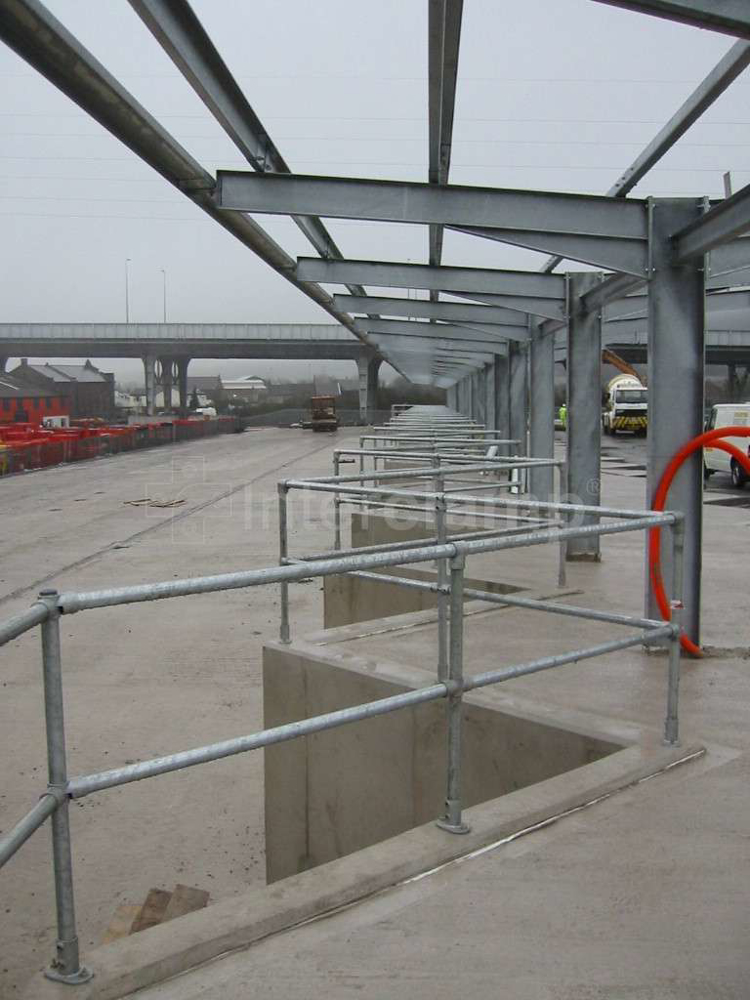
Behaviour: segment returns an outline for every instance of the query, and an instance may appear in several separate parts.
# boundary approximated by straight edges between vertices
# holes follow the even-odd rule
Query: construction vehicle
[[[336,406],[335,397],[330,395],[322,395],[311,397],[311,427],[313,431],[336,431],[339,425],[338,418],[336,414]]]
[[[646,434],[648,423],[648,390],[637,375],[621,374],[611,379],[607,387],[605,405],[602,416],[602,427],[605,434],[614,435],[621,431],[628,431],[642,436]]]

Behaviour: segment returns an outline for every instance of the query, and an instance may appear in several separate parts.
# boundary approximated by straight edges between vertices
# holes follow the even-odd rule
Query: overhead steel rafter
[[[345,284],[349,281],[358,281],[370,286],[414,289],[437,290],[457,296],[551,318],[560,318],[564,316],[566,290],[565,278],[561,275],[545,275],[532,272],[449,266],[434,267],[429,265],[360,260],[324,261],[314,258],[297,258],[297,275],[299,280],[309,280],[335,284]]]
[[[718,203],[696,221],[673,236],[675,260],[683,262],[691,258],[702,256],[714,248],[726,243],[750,231],[750,184],[732,196]],[[748,241],[740,241],[740,246]]]
[[[461,302],[438,302],[392,297],[334,295],[334,301],[338,308],[353,314],[365,313],[371,304],[381,317],[407,317],[423,319],[431,319],[461,323],[488,323],[502,325],[519,326],[522,322],[521,314],[517,311],[497,306],[479,305]]]
[[[429,162],[428,179],[430,184],[443,185],[448,183],[450,166],[461,26],[463,7],[463,0],[429,0],[428,16],[429,126]],[[429,227],[429,260],[431,265],[441,264],[443,242],[443,228],[437,224]],[[437,301],[438,292],[433,290],[430,297]]]
[[[468,324],[430,323],[416,321],[379,319],[375,321],[368,320],[355,320],[362,331],[401,334],[405,336],[454,336],[458,339],[476,339],[480,336],[485,339],[496,341],[504,339],[525,340],[529,338],[528,326],[515,326],[472,323]]]
[[[187,0],[129,0],[130,4],[253,168],[259,172],[290,173],[290,168],[247,99]],[[294,221],[323,258],[343,259],[340,250],[320,219],[313,216],[292,216]],[[355,294],[366,294],[363,288],[353,285],[351,289]]]
[[[747,0],[691,0],[596,0],[599,2],[633,11],[638,13],[651,15],[744,38],[750,38],[750,10]]]
[[[610,268],[645,277],[648,265],[648,220],[645,202],[633,199],[618,201],[605,197],[564,193],[451,185],[439,189],[428,184],[365,179],[290,175],[254,176],[245,171],[218,171],[215,197],[218,208],[270,214],[313,214],[328,217],[417,224],[438,224],[463,231],[477,228],[483,236],[536,249],[565,250],[565,255],[597,266]]]
[[[285,278],[361,339],[362,335],[356,328],[351,317],[335,308],[332,298],[317,284],[298,281],[296,274],[296,263],[261,226],[241,212],[228,212],[217,209],[211,194],[215,184],[213,176],[191,156],[45,7],[35,0],[4,0],[0,22],[0,38],[22,58],[182,193]]]
[[[697,87],[647,146],[609,189],[606,193],[609,197],[624,198],[663,157],[701,116],[750,64],[750,42],[740,41],[733,46]],[[566,258],[553,255],[542,267],[542,272],[550,273]]]
[[[488,350],[502,354],[506,350],[508,341],[514,338],[500,338],[486,334],[480,331],[474,332],[457,328],[443,327],[438,324],[425,323],[410,325],[423,327],[422,331],[405,331],[403,327],[392,328],[386,325],[372,330],[373,341],[379,342],[388,337],[396,339],[403,344],[410,344],[413,350],[422,351],[429,349],[430,343],[440,341],[444,346],[450,343],[467,349]]]

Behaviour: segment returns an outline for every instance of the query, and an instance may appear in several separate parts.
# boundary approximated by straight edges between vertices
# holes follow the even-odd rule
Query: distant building
[[[113,374],[100,371],[88,360],[82,365],[54,364],[30,364],[27,359],[22,359],[20,365],[11,373],[13,377],[28,385],[47,391],[48,395],[64,395],[67,399],[68,412],[71,418],[88,417],[100,417],[111,420],[115,412],[115,383]]]
[[[247,376],[239,378],[222,379],[222,386],[226,397],[230,400],[234,397],[246,402],[259,402],[267,398],[267,385],[264,379],[256,376]]]
[[[187,381],[187,386],[188,398],[192,395],[193,389],[200,395],[209,398],[221,393],[225,387],[220,374],[214,375],[188,376]]]
[[[27,422],[42,424],[44,417],[69,415],[68,396],[60,392],[49,392],[45,389],[31,386],[9,374],[0,371],[0,423]]]

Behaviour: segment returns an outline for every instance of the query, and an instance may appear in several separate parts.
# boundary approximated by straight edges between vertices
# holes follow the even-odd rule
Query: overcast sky
[[[0,212],[4,216],[0,260],[0,321],[124,321],[124,261],[130,257],[130,316],[132,321],[159,321],[162,316],[162,272],[167,271],[168,320],[190,322],[331,322],[330,317],[220,228],[16,56],[0,44]],[[611,8],[588,0],[526,0],[522,4],[483,0],[465,0],[451,178],[454,183],[604,193],[731,45],[729,37]],[[193,7],[293,170],[302,173],[425,181],[427,176],[427,0],[323,0],[316,4],[294,0],[193,0]],[[247,165],[125,0],[49,0],[48,7],[169,131],[211,171]],[[735,189],[750,182],[749,75],[731,87],[635,190],[634,195],[722,196],[722,172],[731,169]],[[331,220],[329,227],[345,256],[426,262],[427,228]],[[453,264],[536,269],[544,258],[533,252],[446,232],[443,262]],[[306,363],[193,362],[192,374],[218,371],[296,377],[311,372]],[[293,222],[277,217],[256,217],[293,257],[313,252]],[[104,361],[102,365],[125,379],[142,375],[139,363]],[[352,363],[329,363],[312,368],[353,375]]]

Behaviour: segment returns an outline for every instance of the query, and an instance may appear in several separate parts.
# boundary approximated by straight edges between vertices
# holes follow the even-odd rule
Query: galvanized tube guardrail
[[[48,608],[42,602],[36,602],[27,609],[13,616],[0,624],[0,646],[9,642],[43,622],[49,614]]]

